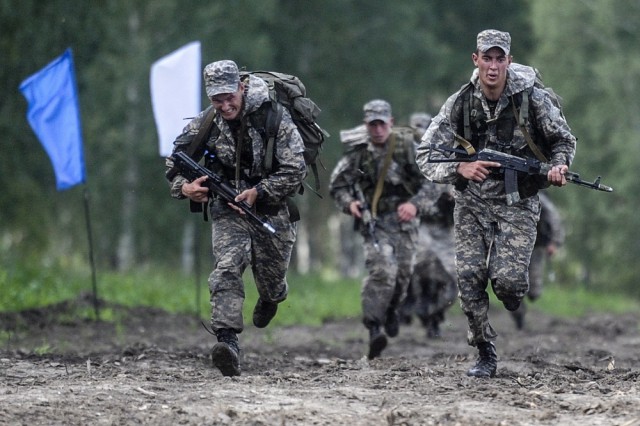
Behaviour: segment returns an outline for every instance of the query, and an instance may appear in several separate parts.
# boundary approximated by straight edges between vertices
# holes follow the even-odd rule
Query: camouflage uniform
[[[409,201],[417,207],[418,213],[427,209],[430,201],[427,182],[415,163],[415,142],[411,129],[393,128],[392,132],[383,146],[373,144],[366,132],[360,140],[352,141],[345,154],[339,161],[332,172],[329,190],[339,210],[350,215],[349,204],[356,200],[353,189],[356,182],[360,185],[367,203],[371,205],[376,185],[391,140],[395,137],[396,143],[391,162],[385,177],[383,190],[377,208],[375,231],[379,244],[379,250],[375,248],[374,240],[360,220],[358,228],[364,239],[365,264],[368,274],[363,281],[361,295],[364,326],[370,329],[386,323],[396,312],[409,284],[413,268],[418,231],[419,216],[408,222],[400,222],[396,208],[401,204]],[[377,100],[372,102],[383,102],[391,112],[387,102]]]
[[[525,96],[523,91],[530,90],[529,101],[530,119],[525,125],[537,144],[541,146],[553,165],[570,165],[575,152],[575,138],[561,113],[546,91],[533,86],[536,74],[532,68],[512,63],[508,68],[506,86],[492,112],[481,90],[477,70],[472,74],[470,86],[465,86],[448,99],[430,125],[417,151],[417,163],[429,180],[456,185],[454,214],[457,274],[460,302],[469,324],[468,343],[473,346],[492,341],[497,335],[488,320],[489,299],[486,289],[490,281],[495,294],[508,308],[515,309],[528,290],[528,267],[536,236],[536,226],[540,213],[540,206],[533,181],[519,180],[519,189],[523,192],[521,201],[512,206],[507,206],[503,176],[493,174],[483,182],[468,181],[456,173],[458,162],[440,163],[428,163],[429,154],[435,159],[445,159],[444,154],[430,150],[430,144],[459,147],[454,135],[462,135],[464,118],[462,92],[470,89],[473,110],[471,115],[477,129],[483,129],[482,134],[474,134],[476,149],[489,148],[521,156],[533,156],[512,112],[511,96]],[[478,35],[479,46],[486,32]],[[488,121],[495,118],[508,117],[512,119]],[[507,55],[509,39],[504,50]],[[511,131],[504,131],[506,125]]]
[[[559,212],[550,198],[543,192],[539,192],[539,197],[541,208],[540,218],[537,225],[537,235],[529,266],[529,289],[526,297],[531,301],[537,300],[542,294],[546,261],[549,256],[548,248],[551,244],[557,248],[563,245],[565,237],[565,232]],[[523,300],[519,308],[511,313],[519,330],[524,327],[524,317],[526,313],[526,305]]]
[[[407,299],[411,292],[413,299],[413,306],[406,299],[403,307],[405,314],[411,314],[413,310],[427,330],[427,336],[431,338],[440,336],[439,324],[443,323],[446,310],[450,308],[457,296],[453,223],[453,186],[429,183],[434,188],[432,198],[439,200],[427,213],[423,214],[419,231],[419,242],[417,248],[414,272],[412,276]]]
[[[298,190],[307,170],[303,158],[304,144],[287,110],[283,108],[283,116],[277,135],[273,170],[268,175],[264,169],[265,144],[262,137],[248,117],[269,100],[269,92],[266,82],[254,76],[246,76],[243,108],[240,119],[235,122],[226,122],[217,111],[214,122],[219,132],[214,132],[206,142],[208,153],[207,167],[227,177],[231,185],[240,191],[253,187],[258,189],[255,211],[275,227],[277,236],[267,233],[233,210],[221,198],[213,198],[209,203],[209,211],[212,221],[212,238],[214,261],[214,268],[209,277],[210,298],[212,311],[211,325],[214,332],[221,329],[230,329],[239,334],[243,329],[242,307],[245,295],[242,277],[246,267],[251,266],[260,299],[273,303],[282,302],[287,297],[288,287],[285,277],[296,236],[296,223],[290,220],[286,199]],[[208,111],[203,111],[185,127],[174,143],[174,151],[185,150],[197,133]],[[171,196],[175,198],[185,198],[180,189],[186,180],[178,175],[171,183]],[[235,182],[236,162],[236,146],[239,135],[242,141],[241,169],[239,182]],[[168,158],[167,166],[172,167],[172,161]],[[205,68],[205,82],[208,73]]]
[[[419,229],[419,242],[417,247],[414,271],[404,300],[400,309],[402,322],[406,324],[411,323],[412,315],[416,314],[427,331],[427,337],[431,338],[440,337],[439,324],[443,322],[445,312],[453,303],[457,295],[453,230],[453,186],[429,183],[433,190],[431,198],[439,200],[429,210],[421,215],[421,223]],[[410,115],[409,125],[414,131],[418,143],[429,126],[432,119],[431,115],[425,112],[416,112]]]

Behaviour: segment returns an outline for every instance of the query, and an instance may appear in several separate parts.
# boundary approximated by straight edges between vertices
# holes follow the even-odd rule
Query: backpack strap
[[[216,113],[216,110],[211,106],[209,106],[206,111],[205,119],[204,119],[199,128],[198,132],[191,142],[185,150],[188,156],[196,161],[200,161],[204,152],[202,148],[205,142],[208,138],[214,125],[213,121]],[[178,174],[178,170],[175,166],[166,173],[167,179],[172,180]]]
[[[186,153],[192,158],[197,161],[200,160],[193,157],[202,146],[203,142],[207,140],[211,132],[213,126],[213,122],[216,112],[213,106],[209,106],[204,120],[200,127],[198,132],[191,143],[186,150]]]
[[[283,107],[278,101],[271,101],[272,107],[267,110],[267,114],[265,124],[266,142],[264,164],[265,175],[270,173],[273,168],[273,161],[275,153],[275,142],[282,118],[283,114]]]
[[[522,92],[522,99],[520,107],[520,111],[518,111],[515,105],[515,100],[513,94],[511,97],[511,104],[513,109],[514,117],[517,117],[519,127],[529,147],[539,161],[545,163],[548,161],[544,155],[535,143],[527,129],[526,125],[528,121],[529,98],[530,92],[534,89],[532,88]]]
[[[468,141],[472,141],[471,120],[471,108],[472,84],[470,82],[462,88],[463,107],[463,131],[464,137],[460,137],[456,132],[455,136],[456,140],[462,145],[469,155],[474,155],[476,152],[474,146]]]

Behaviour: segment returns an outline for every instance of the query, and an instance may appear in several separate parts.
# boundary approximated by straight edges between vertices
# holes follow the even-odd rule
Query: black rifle
[[[372,238],[375,248],[378,252],[380,250],[378,241],[375,230],[375,224],[376,220],[373,218],[369,204],[367,203],[360,185],[358,182],[357,182],[352,185],[355,197],[360,203],[361,219],[364,226],[366,226],[368,234]]]
[[[446,146],[434,144],[430,144],[430,150],[428,160],[430,163],[453,162],[470,162],[482,160],[496,162],[501,164],[500,173],[504,173],[505,189],[507,196],[507,205],[512,205],[520,200],[517,185],[517,172],[522,172],[532,175],[542,175],[546,176],[551,169],[553,165],[531,158],[523,158],[485,148],[474,154],[468,154],[465,150],[452,148]],[[580,177],[578,173],[568,171],[564,176],[568,182],[596,190],[607,192],[613,192],[612,188],[608,186],[600,184],[601,177],[599,175],[594,182],[583,181]],[[453,153],[457,154],[454,158],[438,159],[432,159],[430,154],[434,151],[448,155]]]
[[[235,197],[239,194],[236,190],[228,184],[219,176],[201,165],[195,161],[185,152],[180,151],[173,154],[171,158],[174,162],[174,166],[172,176],[168,176],[169,180],[178,173],[183,176],[191,182],[202,176],[208,176],[203,185],[210,189],[210,193],[218,195],[225,201],[238,207],[245,213],[255,222],[272,234],[276,234],[275,228],[270,224],[255,214],[249,204],[244,201],[236,202]]]

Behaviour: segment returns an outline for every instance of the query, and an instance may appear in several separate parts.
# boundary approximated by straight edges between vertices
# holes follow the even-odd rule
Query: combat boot
[[[399,316],[397,310],[393,308],[389,308],[386,314],[386,318],[384,328],[386,335],[390,337],[396,337],[399,332]]]
[[[492,342],[480,342],[478,346],[479,355],[475,365],[467,371],[467,375],[474,377],[490,378],[495,376],[497,365],[497,356],[495,346]]]
[[[426,335],[428,339],[436,339],[441,337],[441,333],[439,323],[436,319],[432,319],[426,327]]]
[[[276,314],[277,310],[277,303],[268,302],[263,300],[259,298],[254,308],[253,315],[253,321],[254,325],[258,328],[265,328],[270,322]]]
[[[213,348],[211,352],[211,358],[214,366],[219,369],[224,376],[239,376],[241,373],[239,363],[239,355],[240,351],[238,343],[238,339],[236,333],[230,329],[221,329],[216,332],[218,343]]]
[[[378,325],[374,325],[369,328],[369,336],[370,334],[369,343],[369,348],[368,359],[371,360],[375,358],[380,356],[380,355],[387,345],[387,338]]]

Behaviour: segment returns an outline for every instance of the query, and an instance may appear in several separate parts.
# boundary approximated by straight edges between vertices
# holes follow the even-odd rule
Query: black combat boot
[[[439,324],[438,320],[434,319],[431,319],[428,325],[426,325],[426,335],[428,339],[437,339],[441,337],[441,333]]]
[[[478,346],[479,355],[475,365],[467,371],[467,375],[474,377],[490,378],[495,376],[497,365],[497,356],[495,347],[492,342],[480,342]]]
[[[396,337],[399,332],[399,316],[397,310],[394,308],[389,308],[386,314],[386,318],[384,328],[386,335],[390,337]]]
[[[526,306],[523,301],[517,310],[511,312],[511,315],[515,323],[516,327],[518,330],[522,330],[525,326],[525,322]]]
[[[507,297],[502,300],[504,306],[507,310],[511,312],[515,311],[519,308],[522,300],[514,297]]]
[[[372,360],[373,359],[380,356],[381,352],[384,350],[387,345],[387,338],[378,325],[372,325],[369,329],[370,338],[369,343],[369,348],[368,359]]]
[[[255,306],[253,313],[253,321],[254,325],[258,328],[265,328],[270,322],[276,314],[277,310],[277,303],[268,302],[263,300],[259,298]]]
[[[239,363],[239,351],[238,339],[236,333],[230,329],[221,329],[216,331],[218,342],[212,349],[211,354],[213,365],[220,370],[223,376],[239,376],[241,373]]]

